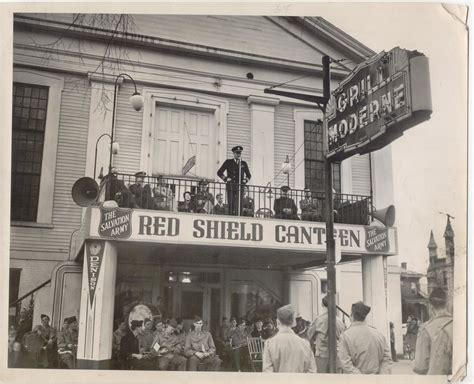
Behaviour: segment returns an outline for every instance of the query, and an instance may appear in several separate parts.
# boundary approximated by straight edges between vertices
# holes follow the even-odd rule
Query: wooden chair
[[[264,341],[262,338],[258,337],[248,337],[247,340],[248,348],[250,357],[250,361],[252,368],[252,372],[258,372],[255,368],[256,363],[257,364],[262,364],[262,357],[263,351]]]
[[[267,208],[259,208],[255,213],[255,217],[260,218],[272,218],[274,217],[273,212],[271,209]]]

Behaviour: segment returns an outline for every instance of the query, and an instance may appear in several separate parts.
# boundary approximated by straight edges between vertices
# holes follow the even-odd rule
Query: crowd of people
[[[169,211],[254,217],[256,213],[255,199],[251,196],[247,184],[250,180],[251,176],[247,163],[240,158],[244,147],[238,146],[232,148],[234,159],[227,159],[218,170],[217,176],[226,183],[225,194],[219,188],[215,188],[216,197],[209,190],[209,182],[204,179],[199,181],[197,188],[192,187],[180,192],[182,199],[178,202],[177,189],[185,189],[191,185],[186,184],[177,186],[163,178],[147,178],[146,172],[140,171],[135,174],[135,182],[127,186],[124,180],[120,179],[116,168],[112,168],[110,174],[105,177],[103,181],[107,185],[106,194],[108,200],[115,200],[119,207],[148,209]],[[304,189],[304,195],[299,202],[299,212],[295,201],[290,196],[291,187],[283,185],[280,189],[280,196],[274,200],[273,210],[269,216],[281,219],[294,220],[323,221],[323,205],[321,200],[313,196],[309,188]],[[269,207],[265,207],[262,216],[268,215]]]
[[[187,330],[182,318],[162,320],[161,315],[142,320],[120,321],[113,334],[112,353],[112,369],[198,371],[245,371],[330,373],[328,335],[329,319],[327,310],[311,323],[296,315],[290,304],[277,309],[276,320],[256,318],[252,323],[244,319],[224,318],[214,338],[201,318],[195,315],[191,328]],[[49,316],[41,314],[41,323],[28,332],[25,311],[21,311],[17,326],[9,329],[9,367],[56,368],[76,368],[76,360],[78,337],[78,323],[75,316],[65,318],[60,331],[51,326]],[[383,334],[365,321],[371,308],[360,301],[353,304],[351,310],[351,326],[347,329],[342,321],[336,317],[337,361],[337,373],[350,374],[391,374],[393,359],[393,345],[389,346]],[[433,315],[431,319],[418,327],[413,370],[419,374],[450,374],[452,362],[453,319],[447,308],[446,291],[436,287],[430,295],[429,302]],[[260,355],[261,359],[253,359],[248,343],[255,339],[259,340],[261,348],[253,353]],[[323,306],[328,307],[327,297],[322,299]]]

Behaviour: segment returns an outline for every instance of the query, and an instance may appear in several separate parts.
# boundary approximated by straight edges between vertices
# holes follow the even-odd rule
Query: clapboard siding
[[[295,131],[293,106],[286,104],[280,104],[275,107],[275,124],[274,141],[275,145],[274,154],[275,152],[274,159],[275,178],[273,184],[275,186],[287,185],[287,176],[280,171],[282,162],[286,161],[286,156],[288,155],[291,161],[293,168],[292,174],[290,176],[290,186],[294,186],[294,177],[295,165],[293,156],[295,149]],[[300,164],[299,167],[304,166],[304,164]]]
[[[11,251],[35,251],[57,253],[63,253],[63,258],[67,255],[71,233],[80,226],[82,216],[81,210],[73,201],[71,197],[71,189],[74,182],[79,178],[84,176],[86,157],[87,140],[89,120],[90,90],[87,78],[67,76],[64,83],[64,87],[61,98],[57,156],[56,164],[52,223],[54,229],[23,227],[11,227]]]
[[[140,161],[142,140],[143,120],[143,111],[137,112],[131,107],[129,99],[134,92],[134,87],[130,84],[124,83],[120,88],[117,99],[117,104],[115,130],[115,138],[120,146],[120,150],[118,154],[114,156],[114,164],[120,172],[127,173],[134,173],[140,170]],[[141,87],[137,90],[142,93]]]
[[[361,156],[357,155],[352,158],[352,194],[358,194],[368,196],[370,195],[370,158],[368,154]]]
[[[252,172],[251,151],[251,119],[250,110],[246,98],[228,98],[229,104],[229,112],[227,118],[227,158],[232,158],[231,148],[237,145],[243,146],[244,150],[241,157],[247,162]],[[226,159],[219,159],[221,164]]]

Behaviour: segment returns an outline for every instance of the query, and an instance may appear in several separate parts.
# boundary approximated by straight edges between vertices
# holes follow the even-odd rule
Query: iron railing
[[[288,191],[286,197],[279,187],[233,184],[204,180],[163,176],[146,176],[139,187],[135,175],[125,174],[117,174],[103,178],[102,182],[105,187],[105,200],[116,200],[120,207],[162,210],[166,211],[245,216],[261,218],[274,218],[325,222],[325,193],[320,191],[312,191],[309,198],[304,190],[293,189]],[[371,206],[371,200],[369,196],[334,193],[334,210],[336,223],[368,225]]]

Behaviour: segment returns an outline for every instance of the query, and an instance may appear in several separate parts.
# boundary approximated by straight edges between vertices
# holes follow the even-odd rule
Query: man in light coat
[[[428,322],[422,324],[419,329],[416,346],[416,352],[413,370],[418,374],[439,375],[446,375],[451,374],[452,368],[452,358],[453,318],[447,309],[447,299],[446,292],[441,288],[435,288],[429,296],[429,301],[433,316]]]
[[[390,349],[384,335],[376,329],[365,322],[365,319],[371,308],[360,301],[352,305],[352,324],[341,336],[338,353],[343,373],[354,374],[391,374],[391,370],[392,362]]]
[[[287,305],[277,310],[277,319],[278,333],[274,336],[266,341],[264,347],[262,368],[263,372],[279,372],[302,373],[316,373],[316,364],[308,341],[296,335],[291,328],[294,321],[294,311],[291,305]]]

